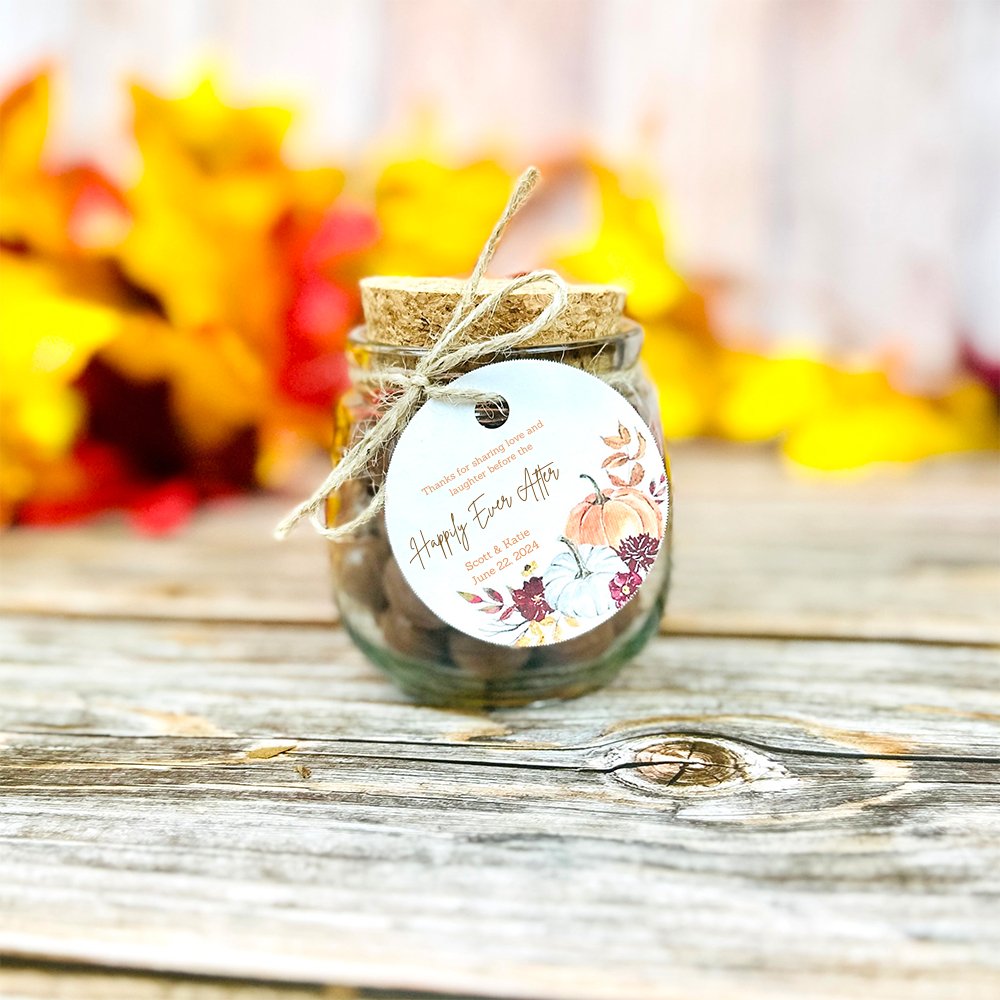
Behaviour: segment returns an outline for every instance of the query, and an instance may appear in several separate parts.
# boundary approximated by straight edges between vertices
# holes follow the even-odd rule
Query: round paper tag
[[[565,364],[536,360],[514,360],[487,366],[458,378],[453,385],[494,392],[505,400],[510,411],[501,426],[471,404],[429,400],[409,423],[396,445],[386,479],[386,519],[389,542],[405,577],[418,596],[444,621],[465,633],[498,645],[543,645],[571,639],[601,624],[632,599],[654,563],[665,531],[669,502],[664,465],[650,430],[627,400],[599,379]]]

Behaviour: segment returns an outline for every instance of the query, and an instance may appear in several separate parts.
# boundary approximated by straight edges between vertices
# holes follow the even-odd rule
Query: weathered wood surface
[[[0,997],[332,997],[422,994],[565,998],[994,997],[1000,989],[1000,659],[996,651],[998,469],[987,459],[954,460],[894,478],[851,484],[786,482],[764,454],[695,450],[679,455],[678,571],[670,629],[606,690],[578,700],[480,715],[411,706],[327,622],[323,551],[307,537],[282,550],[244,541],[263,535],[280,504],[260,500],[214,512],[176,543],[136,542],[112,524],[53,534],[15,533],[4,541],[0,690]]]
[[[308,984],[243,982],[238,983],[213,977],[148,973],[120,970],[106,970],[78,965],[49,965],[41,969],[35,964],[7,958],[0,966],[0,995],[6,1000],[362,1000],[379,996],[385,1000],[386,994],[372,991]]]
[[[677,581],[670,599],[668,630],[674,632],[987,642],[1000,642],[1000,469],[993,454],[930,462],[920,469],[885,469],[868,478],[784,475],[773,453],[721,446],[674,449]],[[0,609],[72,615],[326,622],[331,619],[324,549],[304,527],[281,546],[272,541],[269,531],[294,500],[292,495],[253,502],[227,501],[202,514],[181,538],[166,541],[136,538],[112,518],[82,531],[17,531],[3,541],[5,571],[0,576]]]

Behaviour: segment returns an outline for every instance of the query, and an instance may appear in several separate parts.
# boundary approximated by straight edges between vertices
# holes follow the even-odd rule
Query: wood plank
[[[0,771],[0,955],[222,976],[513,997],[772,997],[784,993],[819,997],[990,996],[1000,979],[1000,664],[994,650],[948,646],[673,637],[660,639],[605,692],[574,701],[480,715],[409,706],[333,629],[218,622],[90,621],[31,616],[4,622]]]
[[[237,982],[217,978],[153,974],[123,970],[36,963],[6,959],[0,966],[0,996],[7,1000],[362,1000],[373,995],[369,992],[347,988],[332,988],[317,984],[288,984]]]
[[[1000,469],[993,455],[956,457],[905,469],[881,469],[865,477],[807,477],[785,473],[777,456],[768,450],[699,445],[674,449],[676,496],[675,576],[666,630],[697,634],[748,634],[988,643],[1000,641]],[[54,532],[12,531],[1,542],[0,609],[37,613],[325,623],[332,619],[324,545],[304,529],[283,545],[271,542],[270,529],[293,499],[289,496],[232,501],[209,508],[177,539],[138,539],[113,518],[82,528]]]
[[[529,741],[536,748],[586,745],[621,727],[656,733],[678,725],[793,749],[904,754],[1000,754],[1000,655],[993,649],[884,643],[663,637],[650,646],[600,696],[540,704],[521,711],[484,714],[415,708],[354,647],[337,627],[155,621],[101,621],[9,616],[0,626],[0,730],[76,735],[232,737],[289,739],[413,740],[454,743],[485,739],[497,747]]]
[[[677,570],[667,627],[704,633],[756,634],[992,643],[1000,641],[1000,463],[995,455],[951,456],[917,466],[885,467],[840,476],[815,474],[781,465],[774,453],[723,446],[697,446],[690,455],[682,451],[677,478]]]
[[[355,757],[322,743],[296,751],[295,762],[313,769],[304,781],[287,761],[237,762],[224,741],[164,738],[141,748],[133,740],[35,738],[22,740],[21,768],[7,767],[4,815],[17,839],[5,849],[1,946],[9,953],[202,972],[525,996],[686,996],[710,986],[721,996],[760,996],[810,981],[816,996],[901,995],[939,997],[946,985],[981,996],[1000,973],[993,946],[1000,932],[997,788],[986,767],[965,766],[946,777],[913,763],[831,762],[771,753],[761,761],[737,746],[743,772],[736,788],[698,785],[635,787],[616,773],[530,767],[475,765],[472,751],[452,764]]]

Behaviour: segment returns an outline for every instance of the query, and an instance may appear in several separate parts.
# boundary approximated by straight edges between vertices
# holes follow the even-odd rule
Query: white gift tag
[[[566,364],[537,360],[514,360],[487,366],[458,378],[453,385],[489,391],[506,400],[510,412],[501,427],[483,426],[472,403],[427,402],[414,416],[397,442],[386,479],[386,524],[393,553],[413,591],[444,621],[465,633],[499,645],[542,645],[571,639],[603,623],[636,594],[659,552],[670,511],[664,464],[650,429],[622,396],[599,379]]]

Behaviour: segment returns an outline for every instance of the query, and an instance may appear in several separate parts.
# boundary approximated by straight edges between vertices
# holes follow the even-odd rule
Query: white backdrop
[[[1000,0],[0,0],[0,86],[5,87],[47,58],[63,71],[55,143],[58,155],[88,154],[120,172],[127,158],[125,77],[135,75],[166,89],[181,91],[206,64],[221,67],[228,94],[239,100],[280,98],[304,112],[292,144],[298,159],[334,158],[346,162],[408,130],[420,108],[436,108],[445,140],[456,153],[506,150],[511,163],[584,144],[613,159],[650,158],[669,195],[672,252],[682,269],[725,284],[721,321],[730,335],[762,328],[776,343],[807,341],[844,352],[879,349],[899,354],[912,382],[926,388],[954,367],[963,338],[994,358],[1000,356]]]

